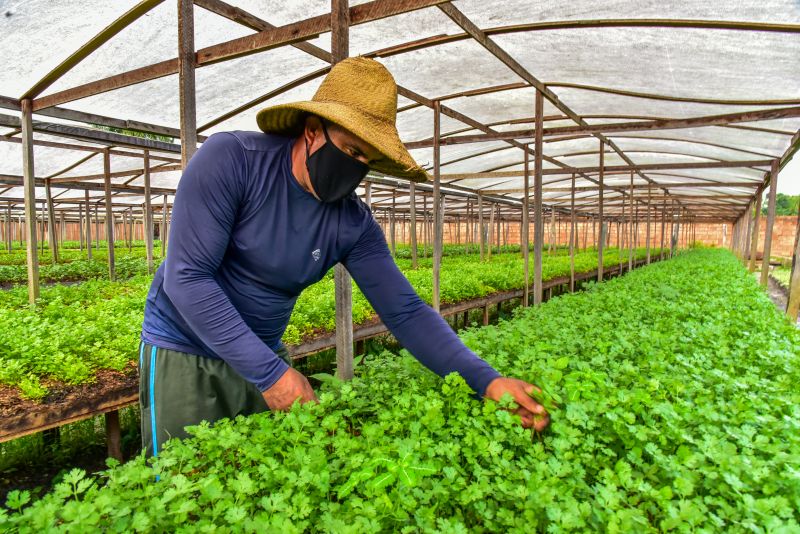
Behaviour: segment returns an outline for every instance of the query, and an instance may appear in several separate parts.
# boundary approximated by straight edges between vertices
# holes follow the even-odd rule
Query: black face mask
[[[354,192],[361,181],[366,175],[369,169],[368,165],[348,155],[338,148],[331,140],[323,121],[322,127],[327,142],[315,152],[309,156],[308,144],[306,140],[306,151],[307,157],[306,164],[311,183],[316,194],[322,202],[332,203],[342,199]]]

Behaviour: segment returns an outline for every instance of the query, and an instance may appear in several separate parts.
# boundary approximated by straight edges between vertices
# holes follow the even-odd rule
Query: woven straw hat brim
[[[286,135],[298,135],[302,130],[301,121],[306,114],[314,114],[340,126],[375,148],[383,156],[378,160],[370,163],[370,169],[396,177],[409,179],[415,182],[424,182],[430,179],[426,171],[417,165],[403,144],[394,125],[350,106],[339,102],[313,101],[305,101],[278,105],[263,109],[257,115],[257,122],[260,129],[265,132]]]

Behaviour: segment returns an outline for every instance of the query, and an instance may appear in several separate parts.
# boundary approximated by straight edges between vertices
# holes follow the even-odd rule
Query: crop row
[[[146,295],[152,278],[146,275],[138,275],[123,281],[94,280],[72,286],[50,286],[42,289],[40,301],[34,310],[28,306],[25,286],[0,292],[0,384],[15,386],[28,398],[43,398],[47,393],[46,380],[56,380],[72,384],[90,382],[98,369],[122,370],[135,359]],[[474,256],[452,256],[443,263],[441,274],[442,302],[447,304],[523,287],[522,259],[516,254],[502,254],[480,263]],[[297,344],[314,332],[333,330],[335,305],[333,276],[329,273],[325,278],[305,291],[298,300],[283,338],[285,344]],[[417,270],[412,269],[408,260],[396,261],[423,299],[432,302],[432,271],[430,259],[422,259]],[[546,280],[569,274],[569,257],[554,255],[544,257],[542,277]],[[363,294],[354,285],[353,314],[355,325],[367,320],[375,314]],[[576,272],[590,271],[596,268],[597,257],[593,251],[575,255]],[[619,264],[619,258],[613,250],[604,255],[605,266]],[[642,257],[645,251],[639,250],[637,256]]]
[[[735,258],[725,250],[702,250],[687,253],[575,294],[556,298],[538,307],[521,310],[512,321],[463,333],[464,341],[504,373],[541,384],[557,402],[549,429],[539,436],[519,427],[517,418],[491,402],[479,403],[456,374],[441,380],[408,356],[368,355],[351,382],[326,381],[317,405],[295,406],[290,413],[268,413],[194,427],[192,439],[170,441],[151,466],[140,458],[112,467],[97,481],[73,469],[53,491],[31,505],[27,492],[11,492],[0,528],[34,533],[58,527],[67,530],[145,531],[418,532],[797,532],[800,528],[800,389],[800,334],[781,315]]]

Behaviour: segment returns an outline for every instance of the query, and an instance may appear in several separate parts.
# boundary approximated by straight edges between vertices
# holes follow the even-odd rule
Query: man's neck
[[[303,189],[311,194],[313,194],[309,176],[306,164],[306,153],[304,140],[302,134],[293,141],[291,158],[292,162],[292,173],[296,181]]]

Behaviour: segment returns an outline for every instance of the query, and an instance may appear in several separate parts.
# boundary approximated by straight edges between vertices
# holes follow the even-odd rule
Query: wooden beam
[[[29,303],[34,305],[39,296],[39,268],[36,225],[36,208],[33,140],[32,103],[30,99],[24,99],[21,103],[21,115],[23,159],[24,216],[27,224],[25,230],[28,289]]]
[[[65,137],[107,145],[112,145],[128,147],[143,148],[164,152],[180,153],[180,146],[175,144],[146,138],[137,137],[101,130],[63,124],[36,121],[32,121],[33,130],[37,132]],[[8,115],[0,114],[0,126],[15,127],[19,126],[19,119]],[[104,148],[86,147],[86,150],[95,152],[104,150]]]
[[[605,166],[603,170],[605,174],[618,173],[626,174],[631,171],[668,170],[705,169],[759,167],[771,165],[773,159],[754,160],[672,163],[625,165],[615,165]],[[522,171],[497,171],[493,172],[487,172],[452,174],[442,174],[442,180],[455,180],[489,178],[509,178],[522,176]],[[543,175],[568,175],[574,172],[579,173],[596,173],[600,172],[600,167],[568,167],[543,170]],[[612,185],[607,188],[620,187],[617,185]],[[655,186],[661,187],[656,181]]]
[[[700,182],[666,183],[663,182],[642,184],[635,184],[633,190],[650,190],[654,185],[661,189],[671,189],[698,188],[702,189],[711,188],[759,188],[762,184],[761,180],[756,180],[752,181],[741,181],[725,183]],[[510,188],[508,189],[485,189],[485,191],[500,195],[524,193],[524,188]],[[543,188],[543,193],[571,193],[571,188],[567,187],[547,187],[546,184]],[[575,188],[576,193],[589,192],[598,192],[599,186],[594,185],[592,186],[580,186]],[[619,185],[610,186],[604,183],[604,189],[608,191],[617,190]]]
[[[78,64],[125,28],[155,7],[164,0],[143,0],[113,22],[49,72],[32,87],[22,95],[21,99],[33,99]]]
[[[196,66],[200,67],[244,56],[317,37],[332,30],[332,19],[329,13],[254,34],[231,40],[198,50],[196,54]],[[179,68],[178,57],[133,70],[41,97],[34,101],[34,111],[99,94],[108,91],[175,74]],[[438,4],[447,0],[375,0],[370,2],[349,8],[350,25],[357,25],[393,16]]]
[[[767,287],[769,271],[773,229],[776,211],[776,200],[780,160],[776,158],[772,165],[769,186],[769,200],[765,234],[764,246],[760,282],[763,287]]]
[[[688,118],[676,118],[595,124],[546,128],[543,133],[544,137],[573,134],[616,133],[634,131],[652,131],[728,125],[745,122],[751,122],[800,117],[800,106],[785,107]],[[533,137],[535,131],[530,129],[490,133],[444,137],[440,140],[442,145],[448,145],[503,140],[515,140]],[[428,148],[432,145],[430,139],[405,143],[408,149]]]
[[[52,183],[61,187],[59,184],[104,179],[106,174],[100,172],[99,174],[75,176],[52,178],[48,178]],[[133,169],[135,170],[113,172],[109,174],[112,179],[124,177],[138,177],[146,171],[143,169]],[[179,165],[168,165],[166,166],[156,166],[151,169],[147,169],[148,173],[155,173],[179,171],[183,168]]]
[[[74,182],[59,182],[56,187],[67,189],[76,189],[94,191],[105,191],[105,186],[103,183],[83,182],[76,181]],[[139,195],[144,194],[144,188],[139,186],[111,184],[111,191],[119,193],[130,193]],[[15,186],[22,186],[24,181],[23,176],[15,175],[0,174],[0,184]],[[176,190],[168,188],[151,188],[152,194],[174,194]],[[36,187],[44,187],[46,182],[46,178],[38,177],[34,179]]]

